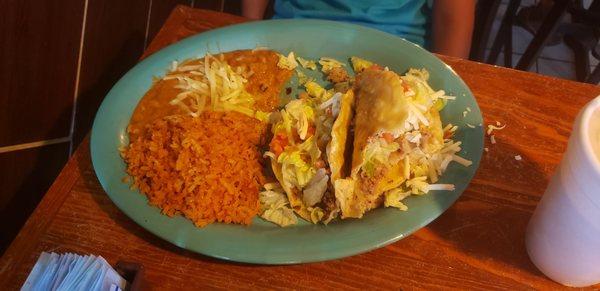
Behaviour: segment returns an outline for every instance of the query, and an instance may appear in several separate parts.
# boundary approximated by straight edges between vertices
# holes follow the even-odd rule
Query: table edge
[[[0,282],[8,282],[11,278],[13,271],[22,264],[23,260],[26,260],[36,246],[36,244],[41,236],[46,233],[47,229],[66,200],[76,182],[81,176],[79,166],[79,162],[86,147],[89,147],[89,134],[60,172],[40,202],[20,230],[0,259]]]

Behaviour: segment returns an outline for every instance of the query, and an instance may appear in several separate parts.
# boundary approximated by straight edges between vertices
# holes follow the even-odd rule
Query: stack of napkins
[[[126,282],[107,262],[103,257],[90,255],[83,256],[71,253],[61,254],[43,252],[29,275],[21,290],[118,290],[124,290]]]

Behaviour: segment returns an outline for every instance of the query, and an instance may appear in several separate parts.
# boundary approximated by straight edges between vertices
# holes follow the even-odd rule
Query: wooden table
[[[505,129],[496,133],[497,144],[486,142],[489,152],[485,153],[475,179],[457,202],[437,220],[405,239],[375,251],[343,259],[326,262],[287,266],[260,266],[221,261],[181,249],[156,237],[136,224],[119,210],[103,191],[92,168],[88,140],[83,143],[68,163],[0,261],[0,285],[16,289],[23,283],[41,251],[91,253],[102,256],[113,264],[118,260],[141,262],[146,270],[145,285],[154,289],[235,288],[375,288],[419,288],[500,289],[561,288],[538,271],[528,259],[524,245],[524,234],[526,225],[564,151],[574,118],[582,106],[600,93],[600,87],[542,76],[448,57],[439,56],[464,79],[474,93],[483,112],[486,124],[499,122],[508,124]],[[239,17],[178,6],[149,47],[146,56],[167,45],[187,36],[216,27],[246,21]],[[523,159],[515,160],[517,154]]]

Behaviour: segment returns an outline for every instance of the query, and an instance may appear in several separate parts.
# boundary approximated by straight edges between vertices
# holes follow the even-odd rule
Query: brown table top
[[[244,287],[257,288],[396,288],[400,287],[419,288],[502,289],[561,288],[537,270],[527,257],[524,245],[525,227],[564,151],[574,118],[581,107],[600,93],[600,87],[448,57],[439,56],[464,79],[474,94],[482,110],[486,124],[499,122],[508,124],[505,129],[496,133],[497,144],[486,142],[489,152],[485,153],[476,176],[468,188],[455,204],[435,221],[401,241],[371,252],[333,261],[286,266],[259,266],[220,261],[179,248],[153,235],[136,224],[116,207],[102,189],[91,165],[88,138],[77,150],[0,261],[0,284],[17,289],[23,283],[41,251],[90,253],[102,256],[113,264],[118,260],[141,262],[146,269],[145,286],[158,289],[191,289],[203,287],[234,288]],[[216,27],[246,21],[240,17],[180,6],[175,9],[146,52],[146,56],[167,45],[190,35]],[[517,162],[514,155],[521,155],[523,159]]]

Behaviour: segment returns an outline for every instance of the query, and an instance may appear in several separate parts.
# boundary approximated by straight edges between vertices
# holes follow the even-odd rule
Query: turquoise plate
[[[96,115],[91,136],[91,151],[93,165],[101,185],[115,204],[138,224],[158,236],[180,247],[213,257],[234,261],[265,264],[286,264],[321,261],[354,255],[381,247],[403,238],[428,224],[446,210],[466,188],[477,170],[483,149],[482,117],[478,106],[468,87],[450,67],[422,48],[398,37],[372,29],[344,23],[314,20],[272,20],[236,25],[210,31],[186,39],[163,49],[138,64],[119,80],[106,97]],[[199,229],[181,215],[171,218],[161,214],[158,208],[148,205],[146,197],[122,182],[125,172],[125,165],[117,149],[128,144],[126,128],[135,106],[152,84],[152,76],[162,76],[173,61],[202,56],[207,52],[227,51],[265,46],[283,53],[294,51],[299,56],[312,59],[327,56],[346,61],[350,56],[359,56],[387,66],[394,71],[403,73],[409,68],[426,68],[430,73],[430,83],[434,89],[442,89],[458,98],[450,102],[442,112],[443,124],[451,123],[461,127],[454,138],[463,142],[463,149],[460,155],[474,162],[469,168],[453,162],[439,182],[456,184],[456,191],[435,191],[423,196],[410,197],[405,200],[409,210],[405,212],[394,209],[377,209],[367,214],[363,219],[336,221],[327,226],[310,224],[303,221],[296,226],[282,228],[256,218],[251,226],[229,225],[217,223]],[[472,110],[464,118],[463,113],[468,106]],[[466,123],[473,124],[475,128],[466,127]]]

